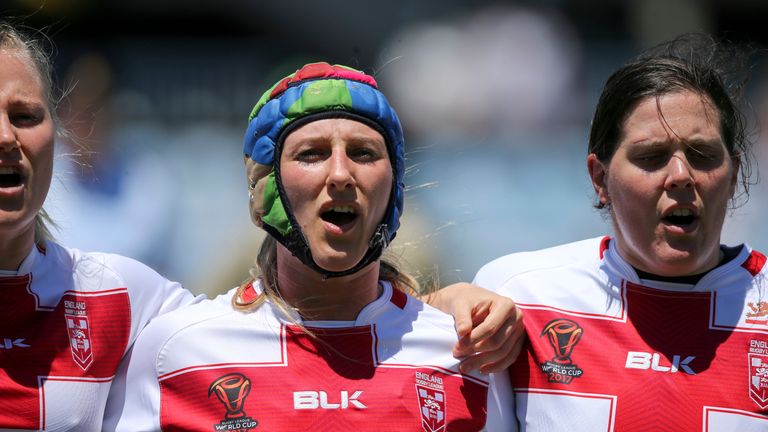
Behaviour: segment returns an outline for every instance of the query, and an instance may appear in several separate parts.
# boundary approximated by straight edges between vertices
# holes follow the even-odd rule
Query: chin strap
[[[354,266],[349,269],[341,271],[332,271],[322,268],[315,262],[308,244],[304,238],[300,230],[293,230],[287,235],[281,235],[277,230],[270,226],[265,224],[263,228],[295,256],[296,258],[326,279],[344,276],[355,273],[380,258],[383,251],[388,245],[388,229],[386,224],[380,224],[377,228],[370,240],[368,250],[361,260]]]

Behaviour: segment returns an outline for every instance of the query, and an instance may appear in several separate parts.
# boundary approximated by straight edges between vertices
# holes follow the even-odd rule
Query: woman
[[[511,427],[501,409],[509,397],[506,376],[496,377],[477,373],[461,374],[450,350],[456,341],[452,319],[405,293],[415,291],[416,282],[379,257],[398,229],[403,200],[404,147],[400,122],[372,77],[346,67],[319,63],[306,65],[265,92],[251,114],[245,141],[245,159],[253,221],[270,235],[256,258],[260,276],[216,299],[160,317],[143,332],[127,370],[127,401],[117,420],[117,430],[393,430],[505,430]]]
[[[194,301],[193,296],[178,284],[167,280],[138,262],[111,254],[85,253],[63,247],[51,241],[42,206],[51,183],[54,139],[57,128],[49,62],[39,45],[8,24],[0,23],[0,294],[4,307],[0,324],[1,341],[0,368],[0,429],[100,430],[105,403],[119,362],[151,317]]]
[[[124,383],[118,365],[125,358],[138,334],[154,316],[200,300],[176,283],[168,281],[141,263],[114,254],[88,253],[63,247],[53,241],[46,225],[47,217],[42,208],[51,182],[54,138],[61,129],[55,118],[55,100],[49,59],[39,43],[10,24],[0,21],[0,294],[6,306],[0,322],[0,429],[100,430],[108,393],[113,405],[119,406],[124,396]],[[454,312],[464,341],[456,350],[457,354],[484,352],[468,359],[462,368],[494,368],[509,362],[515,354],[515,311],[511,302],[500,302],[488,295],[473,300],[454,287],[439,298],[443,307]],[[486,322],[473,328],[471,322],[487,316]]]
[[[539,431],[654,430],[765,431],[768,427],[768,303],[765,299],[766,257],[745,244],[732,247],[719,244],[726,211],[741,177],[744,187],[748,180],[744,170],[750,143],[745,137],[744,123],[724,74],[716,68],[718,58],[733,62],[733,57],[718,57],[720,46],[705,37],[686,37],[661,46],[619,69],[608,79],[597,106],[591,130],[587,166],[598,200],[597,207],[606,209],[613,224],[614,236],[587,240],[529,253],[512,254],[492,262],[480,270],[474,282],[514,298],[525,311],[524,323],[529,337],[525,359],[511,370],[517,416],[523,430]]]

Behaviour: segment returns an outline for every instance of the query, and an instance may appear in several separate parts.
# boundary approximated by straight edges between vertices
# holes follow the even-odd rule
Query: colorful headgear
[[[311,63],[281,80],[263,94],[249,116],[249,125],[244,138],[244,150],[247,176],[251,193],[251,216],[254,222],[265,230],[303,262],[325,277],[336,277],[354,273],[379,258],[383,250],[395,236],[403,208],[404,184],[404,139],[399,119],[385,97],[378,89],[374,78],[360,71],[344,66],[325,63]],[[327,118],[347,118],[361,122],[380,132],[385,139],[393,174],[392,190],[385,216],[370,239],[368,251],[358,264],[348,270],[333,272],[319,267],[313,259],[308,243],[295,218],[285,194],[280,174],[279,163],[285,137],[292,131],[309,122]]]

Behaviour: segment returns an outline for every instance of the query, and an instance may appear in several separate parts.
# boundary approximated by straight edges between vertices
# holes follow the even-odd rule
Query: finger
[[[478,343],[483,340],[493,336],[499,332],[510,317],[517,318],[517,309],[515,304],[511,299],[505,298],[501,298],[492,303],[487,315],[484,320],[475,326],[470,334],[470,338],[474,343]]]
[[[474,325],[472,317],[472,311],[470,305],[463,302],[459,303],[457,302],[454,306],[454,323],[457,334],[460,340],[464,339],[468,339]]]
[[[455,323],[457,332],[459,338],[453,349],[453,356],[460,357],[475,353],[474,346],[477,342],[473,341],[471,335],[475,326],[487,320],[488,312],[488,307],[484,305],[476,305],[474,314],[468,307],[461,311],[461,313],[456,313]],[[461,330],[458,325],[462,326]]]
[[[479,368],[480,372],[485,374],[502,372],[510,367],[516,362],[519,357],[523,347],[525,343],[521,343],[515,347],[508,357],[504,357],[500,360],[496,362],[484,363]],[[525,335],[520,339],[524,341],[526,337]]]
[[[511,332],[505,336],[502,344],[493,350],[479,350],[477,354],[471,356],[462,361],[460,365],[460,370],[465,373],[475,370],[479,370],[483,373],[489,373],[502,371],[514,363],[521,351],[525,340],[525,333],[522,328],[511,328]]]

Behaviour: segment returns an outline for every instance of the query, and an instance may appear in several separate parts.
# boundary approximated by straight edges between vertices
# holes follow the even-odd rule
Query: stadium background
[[[138,258],[196,292],[220,293],[246,278],[262,234],[249,223],[241,155],[242,137],[250,109],[267,86],[306,62],[322,60],[354,66],[374,75],[402,117],[407,137],[408,187],[404,225],[389,252],[427,281],[439,278],[441,284],[470,280],[481,264],[506,253],[539,248],[610,232],[610,225],[595,209],[585,167],[586,142],[591,115],[603,82],[614,69],[642,49],[684,32],[705,31],[760,48],[768,43],[764,17],[768,15],[768,3],[758,0],[705,1],[685,0],[559,0],[506,2],[443,0],[368,2],[341,1],[169,0],[1,0],[0,13],[46,31],[55,43],[55,63],[59,86],[69,91],[59,115],[77,139],[59,139],[54,184],[46,206],[62,229],[56,236],[65,244],[89,250],[113,251]],[[768,189],[763,182],[752,188],[749,202],[733,211],[725,227],[724,242],[748,241],[753,247],[768,251],[768,231],[762,223],[768,213]],[[767,72],[757,62],[748,92],[756,119],[765,116]],[[768,150],[760,143],[754,157],[768,170]]]

